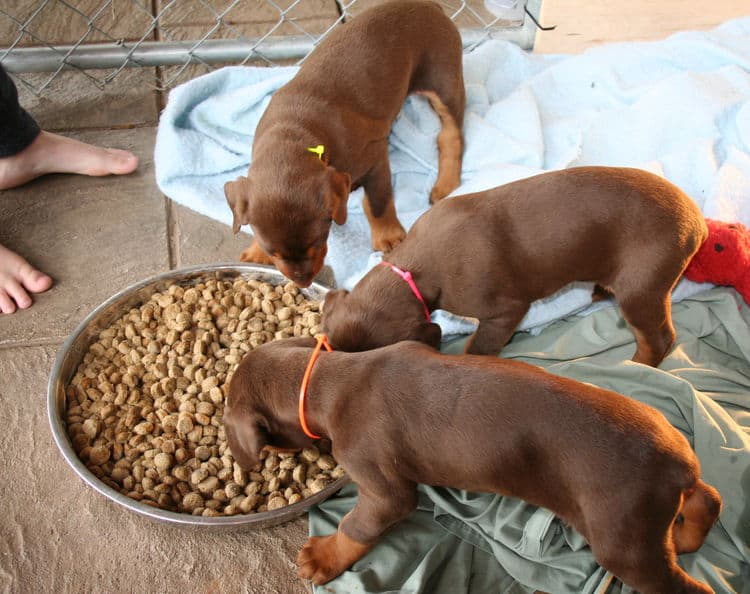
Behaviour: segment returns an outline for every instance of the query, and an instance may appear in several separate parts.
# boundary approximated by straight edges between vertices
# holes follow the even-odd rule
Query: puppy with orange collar
[[[423,344],[409,341],[361,353],[323,352],[312,338],[295,338],[268,343],[246,354],[231,379],[224,418],[228,444],[237,463],[249,471],[257,463],[263,446],[305,447],[318,435],[331,439],[334,456],[360,488],[358,502],[331,536],[310,538],[298,556],[299,575],[321,585],[336,577],[373,548],[383,533],[416,509],[418,483],[512,496],[552,511],[586,538],[598,563],[642,594],[710,593],[712,589],[688,575],[676,562],[677,554],[696,551],[719,516],[722,501],[717,490],[700,480],[700,464],[686,439],[658,410],[623,395],[549,373],[530,364],[498,358],[467,355],[443,355]]]
[[[406,235],[395,212],[388,154],[388,139],[391,126],[409,93],[424,94],[440,117],[442,127],[437,139],[440,154],[438,177],[430,197],[433,202],[444,197],[459,185],[462,151],[461,129],[465,105],[461,38],[455,26],[436,2],[421,1],[391,2],[371,9],[333,31],[304,62],[296,76],[274,94],[256,129],[249,174],[225,185],[225,195],[234,215],[233,232],[248,223],[252,228],[255,240],[240,258],[244,261],[271,263],[302,288],[310,284],[323,265],[331,223],[344,224],[347,217],[347,200],[351,189],[363,185],[366,196],[364,206],[371,228],[373,249],[387,252]]]

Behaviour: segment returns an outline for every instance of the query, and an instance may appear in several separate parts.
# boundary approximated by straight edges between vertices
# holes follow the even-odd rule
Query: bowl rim
[[[63,364],[79,338],[99,315],[119,302],[143,289],[160,282],[180,280],[192,276],[197,277],[201,274],[230,273],[236,272],[238,276],[263,273],[278,276],[280,280],[291,282],[274,267],[258,264],[234,263],[219,263],[188,266],[170,270],[136,282],[124,288],[95,307],[76,327],[68,336],[58,350],[47,383],[47,414],[54,442],[68,464],[84,482],[102,495],[128,509],[157,521],[191,526],[263,528],[291,520],[301,515],[310,507],[332,496],[350,480],[346,475],[338,479],[322,490],[298,502],[276,510],[228,516],[203,516],[167,510],[145,504],[119,492],[106,484],[89,470],[75,452],[65,427],[63,416],[58,409],[58,385],[64,390],[71,378],[61,378]],[[330,288],[314,281],[306,290],[313,289],[324,295]]]

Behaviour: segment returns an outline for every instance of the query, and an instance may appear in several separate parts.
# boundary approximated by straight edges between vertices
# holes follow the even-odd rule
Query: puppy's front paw
[[[258,245],[254,240],[250,246],[241,253],[240,257],[240,261],[245,262],[249,262],[273,265],[273,261]]]
[[[399,244],[404,238],[406,233],[401,224],[397,222],[394,224],[380,227],[373,229],[372,240],[372,246],[375,251],[381,251],[385,253],[389,252]]]
[[[342,565],[346,561],[338,558],[336,542],[337,533],[324,537],[310,537],[299,553],[296,562],[298,566],[298,576],[304,579],[309,579],[317,585],[321,585],[330,581],[347,569],[349,565]]]

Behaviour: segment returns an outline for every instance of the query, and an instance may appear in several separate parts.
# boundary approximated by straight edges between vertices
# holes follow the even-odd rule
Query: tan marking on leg
[[[250,262],[264,264],[273,265],[274,263],[270,256],[262,250],[255,240],[253,240],[250,246],[245,250],[244,250],[240,256],[240,261],[245,262]]]
[[[611,288],[599,284],[595,284],[594,288],[592,292],[592,302],[596,302],[613,298],[615,296]]]
[[[330,581],[352,566],[355,562],[362,558],[373,546],[361,543],[349,537],[339,530],[334,534],[324,537],[310,537],[298,555],[296,562],[298,566],[298,576],[304,579],[311,579],[316,585],[321,585]]]
[[[432,91],[421,91],[417,93],[426,97],[441,120],[441,130],[437,138],[439,154],[438,177],[430,195],[430,202],[434,203],[445,197],[452,191],[459,186],[461,170],[463,144],[461,131],[454,118],[446,106],[441,100],[437,94]]]
[[[377,251],[389,252],[402,241],[406,234],[404,229],[397,218],[395,207],[393,200],[389,201],[381,217],[376,217],[372,214],[368,198],[365,196],[363,206],[371,228],[372,244],[373,249]]]

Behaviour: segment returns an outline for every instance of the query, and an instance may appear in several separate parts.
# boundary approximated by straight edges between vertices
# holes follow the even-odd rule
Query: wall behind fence
[[[161,91],[225,64],[292,64],[300,62],[332,28],[383,0],[15,0],[9,5],[0,6],[0,62],[28,92],[38,96],[54,91],[54,81],[74,71],[82,84],[103,90],[121,85],[125,90],[135,84]],[[533,46],[534,24],[525,15],[525,8],[537,14],[541,0],[441,0],[440,4],[461,30],[465,47],[469,49],[489,38],[508,39],[526,48]],[[140,69],[140,75],[134,75],[131,69]]]

